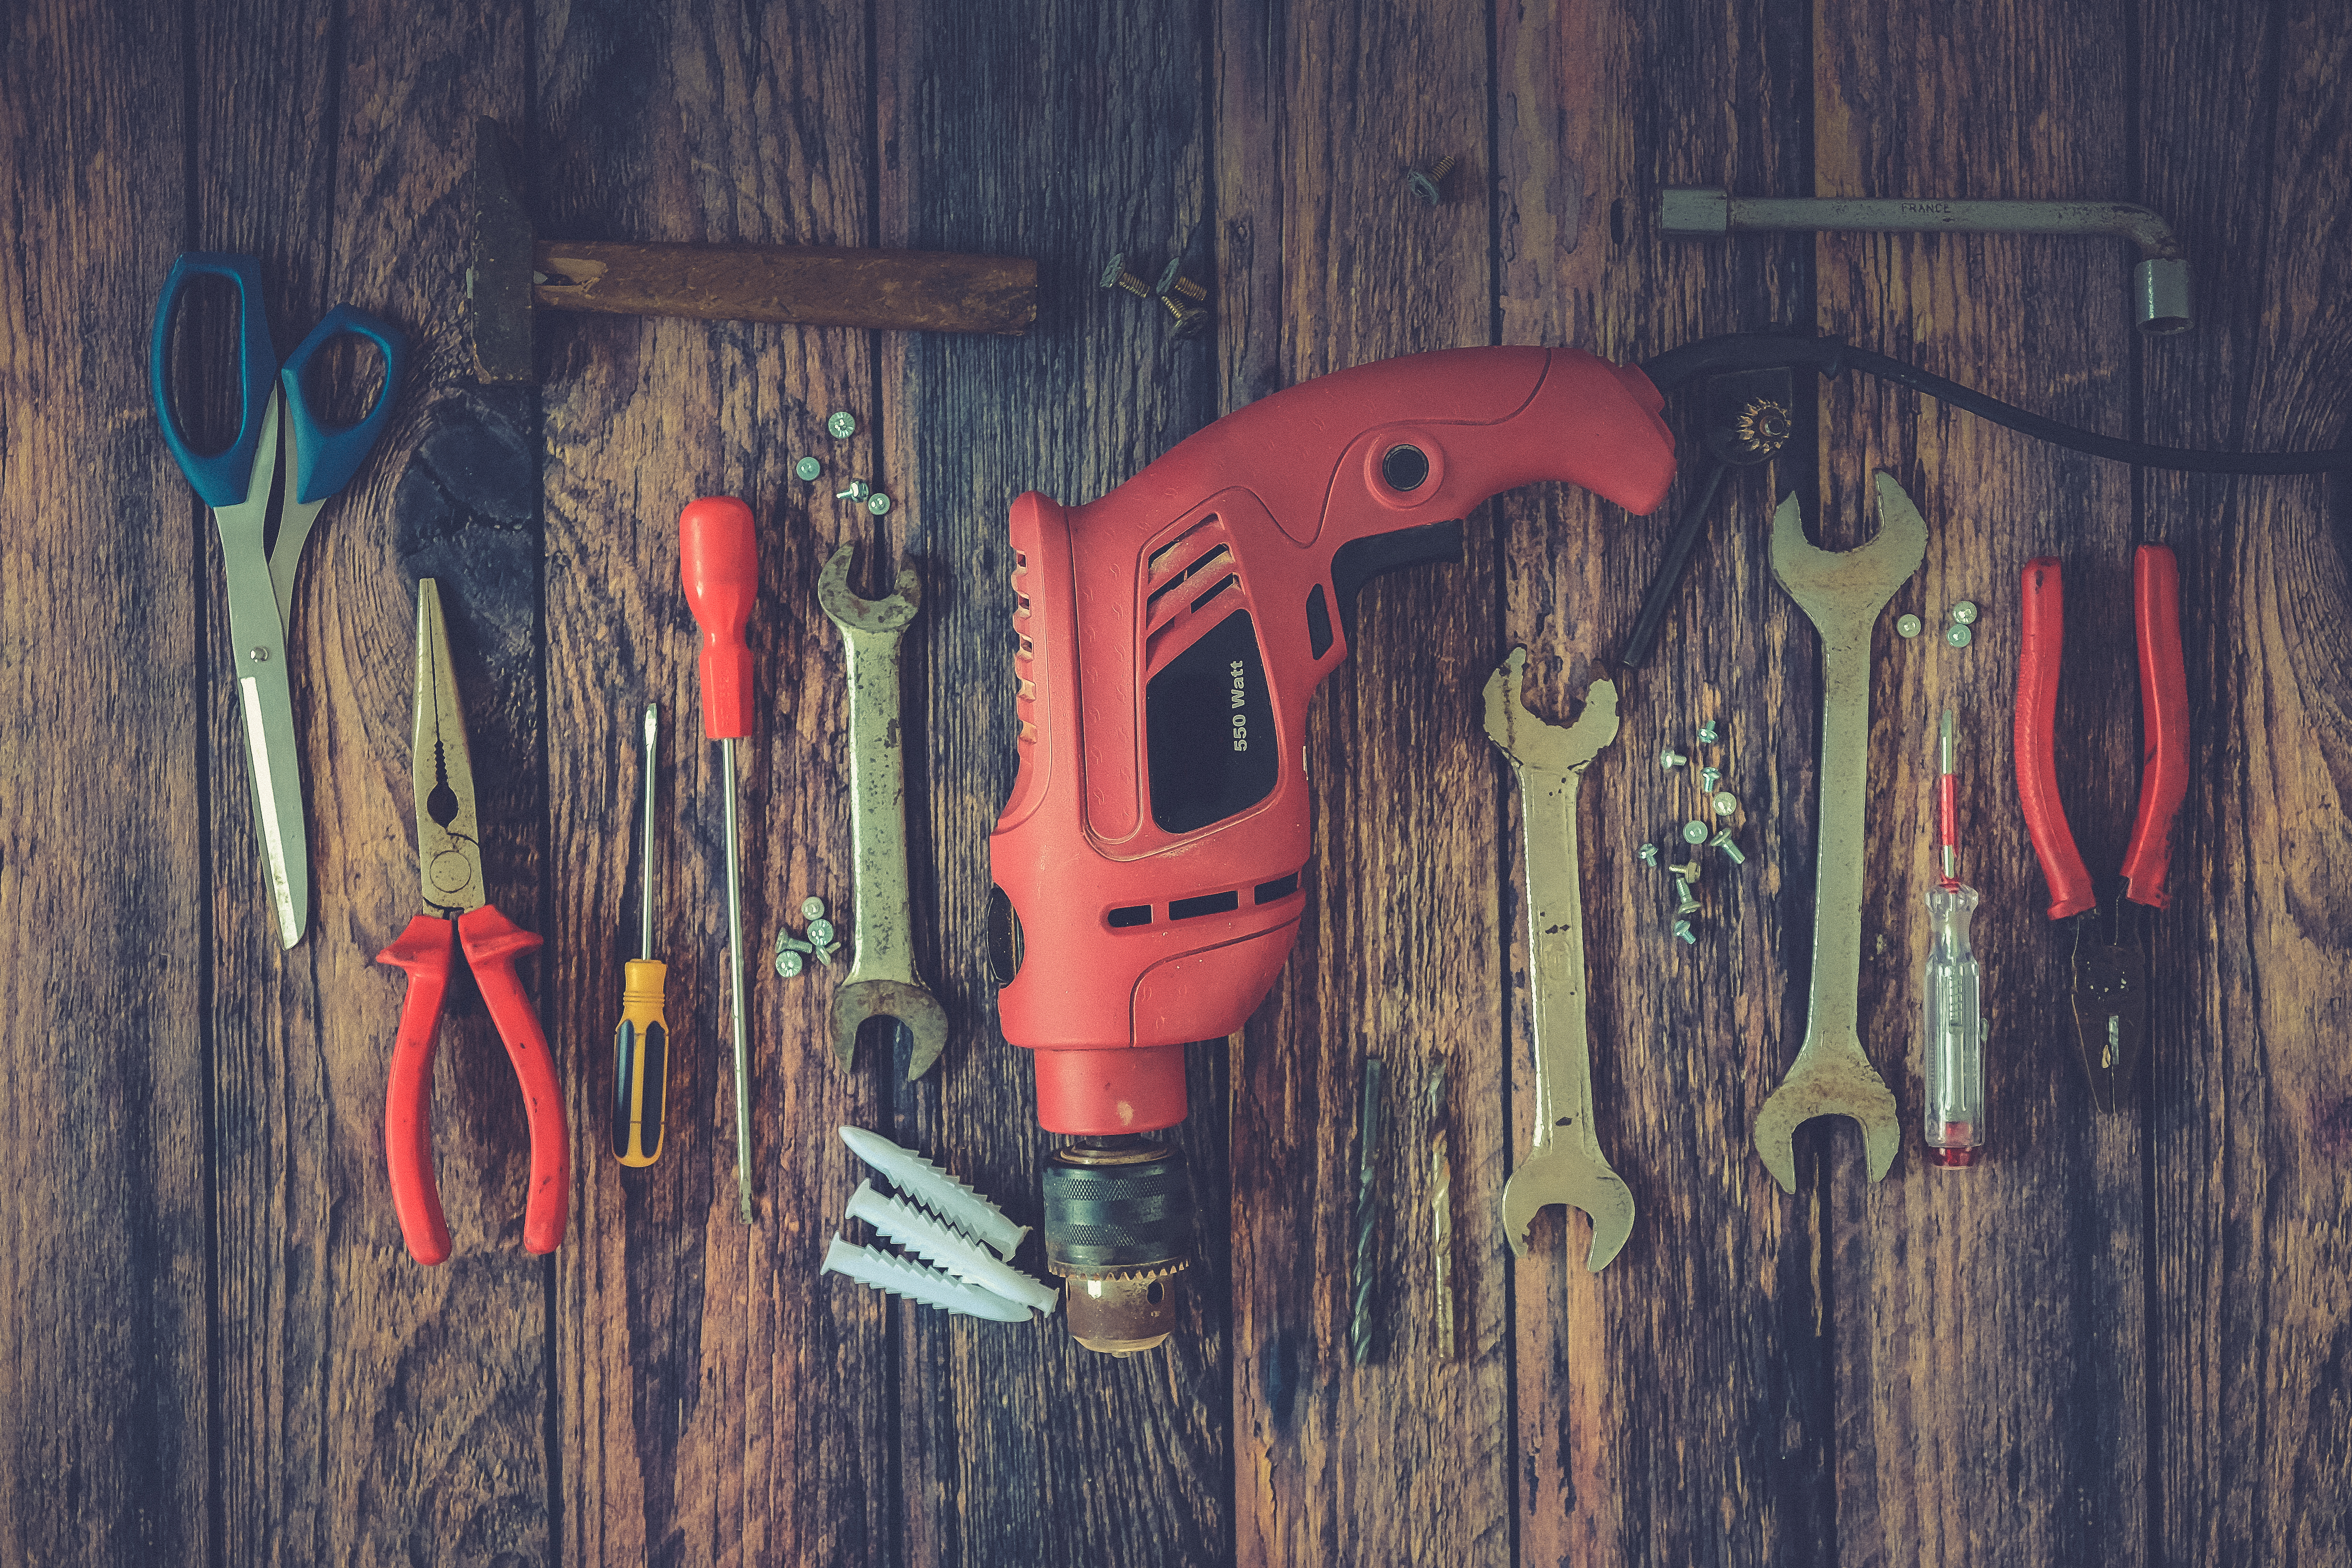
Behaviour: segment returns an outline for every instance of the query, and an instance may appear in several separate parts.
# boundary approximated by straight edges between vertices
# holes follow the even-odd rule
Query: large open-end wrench
[[[1864,1053],[1858,1033],[1872,633],[1880,613],[1923,563],[1927,529],[1919,510],[1890,476],[1876,476],[1880,529],[1868,542],[1844,552],[1830,552],[1808,542],[1796,499],[1785,499],[1775,514],[1769,558],[1776,579],[1817,627],[1822,647],[1823,692],[1817,841],[1816,901],[1808,1028],[1795,1062],[1757,1116],[1752,1137],[1764,1164],[1787,1193],[1795,1193],[1793,1131],[1801,1122],[1824,1113],[1851,1116],[1862,1126],[1868,1179],[1878,1182],[1891,1167],[1902,1136],[1895,1098]]]
[[[1604,679],[1590,685],[1581,714],[1566,728],[1549,724],[1527,711],[1520,700],[1527,651],[1521,647],[1485,688],[1485,731],[1512,762],[1522,803],[1533,1040],[1535,1113],[1528,1153],[1509,1174],[1501,1197],[1501,1218],[1514,1254],[1523,1254],[1534,1215],[1545,1205],[1561,1204],[1585,1210],[1593,1224],[1587,1268],[1597,1273],[1612,1260],[1630,1236],[1636,1207],[1632,1194],[1603,1156],[1593,1125],[1576,809],[1579,784],[1586,766],[1617,737],[1619,726],[1615,687]]]
[[[817,597],[822,610],[841,630],[847,658],[853,856],[852,963],[833,1005],[834,1046],[843,1069],[852,1065],[860,1027],[869,1017],[892,1016],[909,1030],[914,1040],[908,1079],[919,1079],[941,1055],[948,1036],[945,1010],[916,974],[907,846],[898,650],[902,634],[919,611],[919,585],[912,568],[901,566],[892,596],[876,602],[860,599],[847,586],[855,546],[845,544],[830,557],[820,576]]]

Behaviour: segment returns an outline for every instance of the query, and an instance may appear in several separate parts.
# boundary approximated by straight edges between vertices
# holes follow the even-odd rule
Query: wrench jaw
[[[1542,1208],[1557,1204],[1583,1210],[1592,1221],[1592,1237],[1586,1264],[1589,1272],[1599,1274],[1619,1254],[1632,1233],[1637,1205],[1628,1186],[1606,1163],[1580,1156],[1570,1148],[1553,1146],[1531,1151],[1507,1180],[1500,1204],[1502,1223],[1515,1256],[1525,1257],[1532,1220]]]
[[[908,1081],[919,1080],[942,1055],[948,1034],[948,1020],[943,1007],[927,989],[917,983],[883,979],[850,980],[837,989],[833,1005],[833,1034],[837,1063],[845,1072],[851,1068],[861,1026],[871,1018],[889,1016],[908,1028],[913,1038]]]
[[[1570,725],[1552,726],[1529,712],[1521,702],[1527,651],[1521,646],[1512,649],[1504,667],[1494,671],[1484,690],[1485,731],[1517,768],[1559,774],[1582,769],[1614,741],[1619,730],[1616,687],[1608,679],[1595,679],[1588,688],[1582,710]]]
[[[915,619],[920,605],[919,578],[911,567],[901,566],[892,596],[877,601],[864,600],[849,590],[848,578],[856,546],[845,543],[829,558],[821,572],[817,591],[818,603],[827,617],[845,629],[880,634],[902,631]]]
[[[1845,1115],[1856,1121],[1863,1131],[1867,1178],[1874,1184],[1887,1175],[1901,1144],[1901,1126],[1895,1097],[1865,1057],[1858,1040],[1845,1041],[1818,1051],[1810,1039],[1800,1053],[1797,1064],[1766,1100],[1756,1120],[1752,1137],[1760,1160],[1786,1193],[1793,1195],[1797,1190],[1792,1135],[1799,1125],[1820,1115]]]

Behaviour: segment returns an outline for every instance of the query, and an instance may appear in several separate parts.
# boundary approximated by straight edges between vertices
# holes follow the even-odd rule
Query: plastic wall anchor
[[[1002,1298],[984,1289],[961,1283],[938,1270],[876,1249],[853,1244],[836,1235],[830,1242],[819,1273],[838,1273],[865,1285],[943,1310],[997,1321],[1018,1322],[1033,1321],[1029,1309]]]
[[[1000,1207],[929,1161],[866,1129],[845,1125],[839,1129],[841,1139],[864,1163],[892,1184],[901,1193],[963,1233],[986,1243],[1003,1258],[1011,1258],[1030,1228],[1014,1225]]]
[[[866,1220],[885,1236],[961,1280],[1051,1314],[1060,1301],[1060,1294],[988,1253],[982,1245],[902,1200],[889,1197],[874,1189],[870,1180],[862,1183],[847,1206],[846,1216]]]

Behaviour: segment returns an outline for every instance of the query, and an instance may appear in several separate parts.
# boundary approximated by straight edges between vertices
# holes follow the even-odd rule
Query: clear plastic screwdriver
[[[1964,1168],[1974,1163],[1985,1140],[1979,966],[1970,947],[1969,926],[1980,895],[1958,879],[1956,746],[1953,712],[1946,709],[1941,715],[1937,806],[1940,864],[1937,883],[1926,896],[1933,927],[1933,945],[1925,974],[1926,1071],[1925,1136],[1929,1164],[1943,1168]]]

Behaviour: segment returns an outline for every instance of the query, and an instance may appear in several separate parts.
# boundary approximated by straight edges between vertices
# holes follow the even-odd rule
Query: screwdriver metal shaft
[[[650,1166],[660,1156],[666,1116],[667,1079],[670,1041],[663,1006],[667,965],[654,959],[653,938],[657,872],[655,814],[659,706],[648,702],[644,714],[642,870],[640,910],[640,959],[625,963],[624,1006],[615,1038],[612,1145],[614,1156],[625,1166]]]
[[[1926,896],[1935,934],[1923,984],[1926,1034],[1925,1138],[1929,1163],[1941,1168],[1964,1168],[1973,1163],[1985,1140],[1979,968],[1969,944],[1970,918],[1979,900],[1979,892],[1958,879],[1956,748],[1952,711],[1942,713],[1939,742],[1938,823],[1940,862],[1937,884]]]

